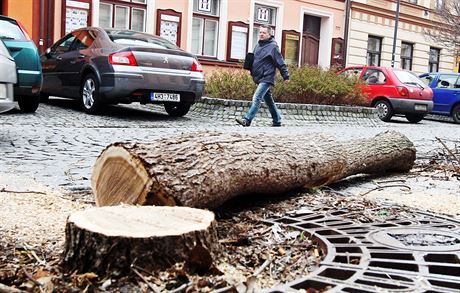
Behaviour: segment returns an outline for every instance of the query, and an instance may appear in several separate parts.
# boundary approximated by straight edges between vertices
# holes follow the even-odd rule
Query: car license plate
[[[418,111],[427,111],[427,106],[425,105],[415,105],[415,110]]]
[[[170,93],[151,93],[150,97],[151,101],[158,101],[175,102],[180,102],[180,94]]]
[[[7,96],[7,88],[5,84],[1,84],[0,82],[0,99],[5,99]]]

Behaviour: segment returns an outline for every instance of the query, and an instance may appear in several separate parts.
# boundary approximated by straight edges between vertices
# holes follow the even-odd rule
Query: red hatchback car
[[[339,75],[350,77],[353,76],[359,78],[366,84],[361,87],[367,97],[369,105],[376,108],[380,119],[384,121],[390,121],[395,114],[405,115],[406,119],[412,123],[417,123],[423,119],[423,117],[433,109],[433,92],[426,84],[415,75],[409,71],[387,67],[363,66],[356,66],[352,67],[348,67],[339,72]]]

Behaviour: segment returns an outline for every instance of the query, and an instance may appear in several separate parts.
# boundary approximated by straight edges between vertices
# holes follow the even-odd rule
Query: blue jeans
[[[269,83],[259,83],[253,97],[252,104],[248,112],[244,115],[244,119],[251,123],[260,108],[262,99],[263,98],[268,107],[273,120],[274,125],[281,125],[281,115],[275,104],[270,88],[271,84]]]

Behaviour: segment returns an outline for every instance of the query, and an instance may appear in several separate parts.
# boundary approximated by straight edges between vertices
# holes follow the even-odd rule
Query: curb
[[[358,125],[369,125],[380,126],[385,124],[379,119],[375,108],[353,106],[340,106],[307,104],[276,103],[276,104],[282,115],[283,119],[283,125],[287,125],[292,126],[310,124],[343,124],[352,123]],[[203,97],[193,105],[191,109],[194,113],[207,117],[221,121],[230,121],[234,123],[235,118],[242,117],[250,107],[251,103],[250,101],[219,99]],[[271,123],[271,116],[266,105],[262,103],[261,109],[254,120],[251,125],[257,126],[258,125],[266,125]]]

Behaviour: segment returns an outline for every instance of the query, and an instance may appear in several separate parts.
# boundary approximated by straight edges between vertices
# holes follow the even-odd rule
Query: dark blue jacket
[[[273,36],[267,40],[263,41],[259,40],[258,43],[254,49],[254,60],[251,71],[251,74],[254,81],[257,84],[264,82],[269,83],[273,85],[275,80],[276,67],[278,68],[284,80],[288,80],[289,76],[286,64],[281,54],[278,46]]]

